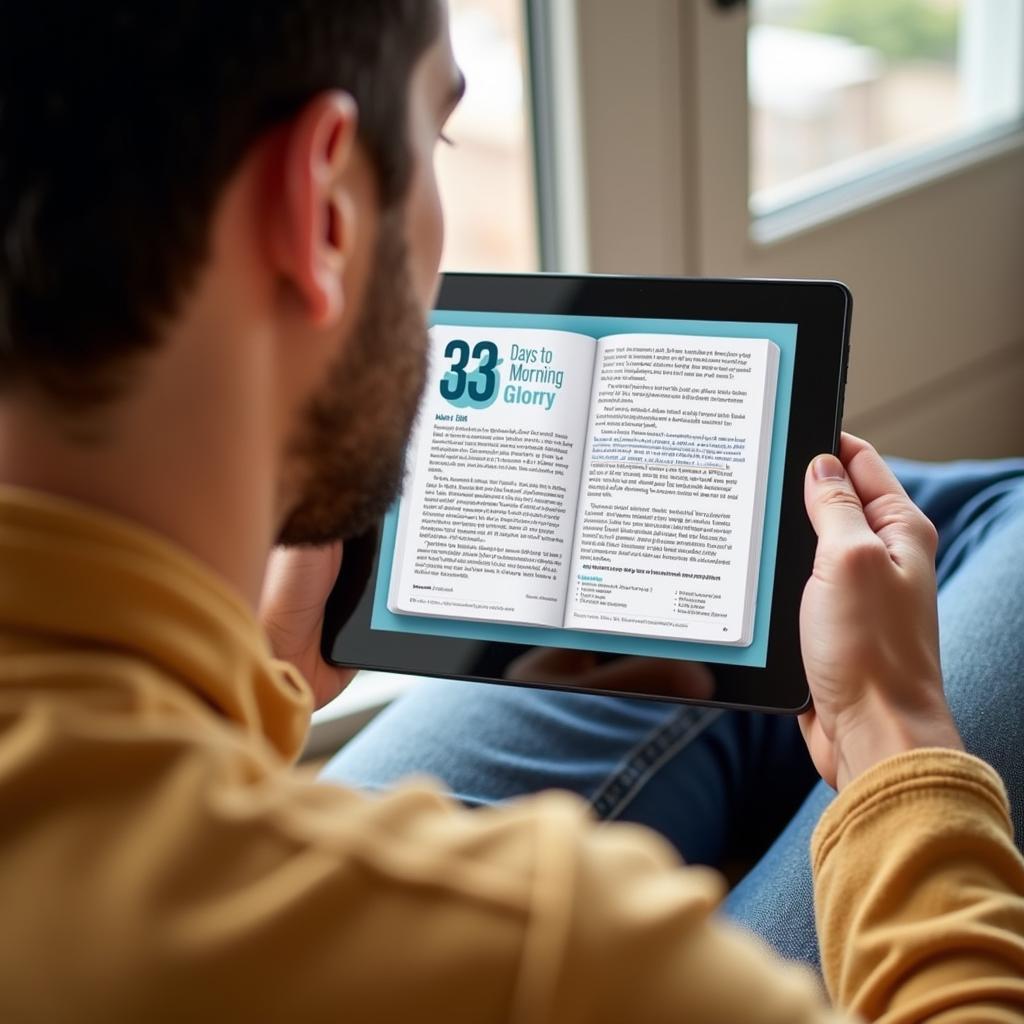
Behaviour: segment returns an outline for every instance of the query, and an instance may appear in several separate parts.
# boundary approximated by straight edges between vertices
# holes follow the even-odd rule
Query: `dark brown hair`
[[[435,0],[127,0],[33,0],[0,5],[0,391],[27,384],[64,404],[88,402],[116,391],[116,367],[154,343],[161,323],[171,319],[204,262],[213,208],[224,185],[250,146],[273,125],[289,117],[320,90],[340,88],[352,93],[360,108],[359,133],[376,167],[382,201],[392,205],[404,194],[411,171],[406,119],[408,86],[413,65],[437,35],[439,18]]]

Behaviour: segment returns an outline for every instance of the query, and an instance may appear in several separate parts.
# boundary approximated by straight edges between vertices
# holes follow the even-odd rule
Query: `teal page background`
[[[579,631],[393,614],[387,607],[398,520],[397,505],[391,509],[384,520],[379,565],[370,626],[378,630],[547,647],[559,647],[632,655],[702,661],[763,668],[766,663],[783,478],[797,335],[796,324],[594,317],[558,315],[462,312],[443,310],[431,315],[431,325],[548,329],[576,332],[597,338],[616,333],[644,333],[770,339],[779,346],[780,358],[753,636],[750,646],[740,647]]]

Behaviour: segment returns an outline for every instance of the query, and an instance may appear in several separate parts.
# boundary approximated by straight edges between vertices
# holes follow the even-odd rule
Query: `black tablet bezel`
[[[800,599],[812,565],[815,541],[803,507],[803,483],[806,466],[817,453],[838,450],[848,361],[852,295],[840,282],[805,280],[695,279],[524,274],[444,274],[436,309],[444,310],[797,324],[798,331],[767,660],[763,669],[709,663],[716,681],[711,699],[691,700],[667,694],[630,692],[628,696],[795,714],[810,701],[799,648],[798,622]],[[486,682],[505,681],[489,674],[465,674],[467,659],[479,659],[481,646],[500,648],[509,659],[531,648],[370,629],[379,540],[376,533],[347,544],[345,564],[326,608],[321,652],[329,662],[358,668]],[[525,684],[557,689],[578,689],[539,681]]]

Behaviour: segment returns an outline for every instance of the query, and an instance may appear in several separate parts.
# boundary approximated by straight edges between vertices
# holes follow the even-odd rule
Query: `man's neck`
[[[67,431],[55,428],[54,418],[36,404],[9,398],[0,403],[0,481],[84,502],[154,530],[200,559],[232,585],[255,610],[258,602],[268,552],[275,535],[274,511],[273,442],[268,411],[246,407],[238,381],[218,380],[215,368],[207,367],[190,393],[176,394],[174,388],[151,389],[143,402],[133,402],[103,411],[104,428],[96,442],[82,442]]]

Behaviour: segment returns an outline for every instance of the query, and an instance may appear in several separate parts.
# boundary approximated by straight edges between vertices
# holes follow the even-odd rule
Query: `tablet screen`
[[[762,669],[766,663],[798,329],[797,324],[438,310],[432,318],[427,384],[409,449],[404,494],[384,520],[369,624],[374,631],[700,661]]]

